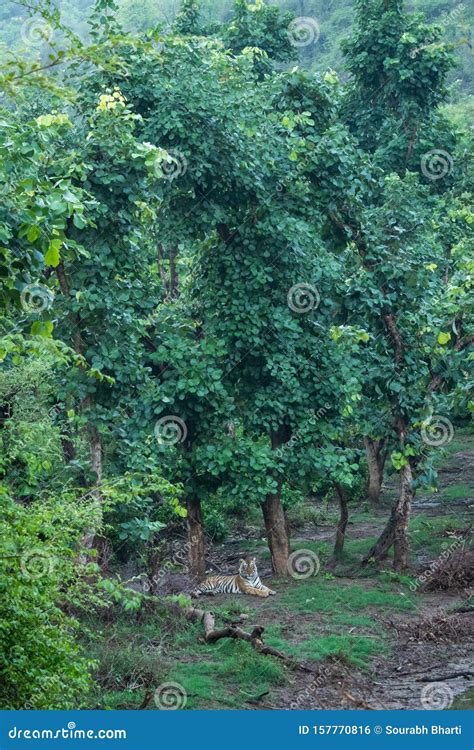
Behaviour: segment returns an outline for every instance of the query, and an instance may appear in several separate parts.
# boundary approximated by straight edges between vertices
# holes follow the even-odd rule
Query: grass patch
[[[314,502],[310,504],[306,503],[297,504],[287,510],[287,516],[291,526],[295,528],[312,525],[316,527],[321,524],[328,525],[332,524],[337,525],[338,513],[333,510],[329,510],[321,504],[315,505]]]
[[[229,639],[210,645],[197,641],[202,634],[202,623],[191,623],[174,619],[166,623],[160,621],[155,617],[153,621],[137,623],[132,617],[104,628],[104,623],[98,621],[95,631],[89,626],[91,632],[85,645],[88,654],[99,663],[95,675],[97,694],[93,698],[93,708],[118,709],[138,709],[143,700],[147,685],[154,689],[167,682],[178,682],[185,690],[187,697],[186,709],[211,708],[242,708],[243,702],[270,690],[273,685],[284,684],[286,680],[286,669],[278,660],[258,653],[247,643]],[[280,637],[280,624],[271,624],[266,631],[267,643],[286,650],[289,645]],[[230,602],[217,609],[226,617],[244,609]],[[150,711],[156,708],[153,700],[149,706]]]
[[[444,447],[439,459],[437,463],[443,463],[443,453],[450,455],[471,450],[474,450],[474,434],[471,427],[466,427],[462,428],[456,427],[452,441]]]
[[[473,489],[467,484],[454,484],[447,487],[443,490],[443,499],[449,500],[464,499],[468,498],[471,496]]]
[[[378,578],[379,581],[384,584],[397,583],[409,587],[413,580],[411,576],[404,575],[391,570],[386,570],[379,573]]]
[[[332,614],[338,614],[342,612],[353,612],[358,614],[361,610],[374,607],[384,610],[411,610],[415,608],[414,598],[409,594],[405,592],[393,590],[393,584],[379,584],[375,587],[368,590],[356,585],[348,586],[342,586],[336,581],[323,581],[317,578],[295,584],[291,589],[282,594],[280,602],[283,607],[292,612],[308,613],[317,612]]]
[[[350,513],[349,520],[349,528],[352,523],[366,523],[364,522],[370,523],[374,521],[374,515],[373,511],[369,510],[362,510]]]
[[[350,614],[337,614],[332,616],[331,620],[331,624],[342,626],[348,626],[354,628],[382,631],[381,627],[372,617],[360,615],[358,616]]]
[[[300,550],[309,550],[317,554],[321,561],[326,560],[331,556],[332,550],[332,542],[322,541],[301,540],[301,541],[296,540],[291,544],[293,551]]]
[[[429,555],[436,556],[440,554],[446,547],[450,540],[448,531],[462,530],[465,526],[465,521],[457,516],[453,515],[434,517],[428,517],[420,515],[411,521],[409,528],[412,548],[415,552],[422,552]]]
[[[360,539],[355,539],[351,540],[346,537],[344,545],[343,556],[342,554],[341,560],[345,560],[349,562],[359,562],[363,555],[367,553],[371,547],[377,540],[377,536],[373,536]]]
[[[367,669],[374,655],[383,651],[387,652],[387,647],[378,636],[344,635],[328,635],[326,636],[314,637],[300,643],[294,650],[294,654],[299,658],[319,661],[331,656],[339,658],[361,669]]]
[[[187,694],[187,708],[194,709],[210,707],[218,704],[225,708],[242,708],[242,702],[269,690],[272,686],[286,683],[286,669],[273,658],[259,654],[247,643],[231,640],[223,640],[220,644],[201,648],[209,660],[179,664],[170,671],[168,679],[182,685]]]

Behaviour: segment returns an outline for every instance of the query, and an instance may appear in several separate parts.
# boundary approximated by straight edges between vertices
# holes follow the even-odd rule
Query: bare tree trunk
[[[63,432],[60,437],[61,446],[65,463],[68,464],[75,460],[76,452],[74,444],[69,434]]]
[[[413,478],[410,457],[400,469],[400,492],[399,497],[393,509],[388,523],[376,545],[369,553],[368,557],[378,559],[387,552],[391,545],[394,544],[394,555],[393,566],[395,570],[402,570],[407,567],[409,542],[408,537],[408,525],[413,495]],[[387,333],[394,350],[394,360],[396,371],[399,372],[402,366],[404,350],[404,344],[397,324],[397,320],[394,314],[391,312],[384,315],[383,319]],[[396,406],[394,427],[398,437],[401,450],[404,452],[408,430],[408,424],[398,400]]]
[[[364,443],[366,448],[369,476],[369,484],[368,493],[370,502],[375,505],[378,505],[380,501],[380,495],[384,472],[384,468],[386,457],[386,445],[387,441],[384,439],[373,439],[365,436]]]
[[[93,488],[90,494],[93,500],[93,505],[91,511],[90,527],[85,533],[82,539],[82,547],[90,551],[94,545],[94,540],[97,532],[102,523],[102,519],[103,515],[101,485],[103,472],[102,461],[102,447],[100,435],[96,427],[91,427],[89,431],[90,437],[90,445],[91,467],[92,471],[95,475],[95,479]],[[89,556],[87,553],[81,556],[81,562],[85,562],[89,561]]]
[[[400,496],[397,511],[394,533],[394,559],[393,564],[394,570],[402,571],[408,567],[408,553],[409,547],[408,526],[413,495],[413,477],[410,462],[401,468],[400,477]]]
[[[362,562],[365,564],[371,560],[380,561],[386,558],[390,549],[394,542],[395,519],[396,519],[395,507],[394,505],[389,519],[377,542],[371,548]]]
[[[188,541],[188,556],[190,571],[193,575],[203,578],[205,574],[205,546],[203,522],[201,503],[200,499],[196,495],[191,495],[187,501],[187,519]]]
[[[408,462],[400,471],[400,494],[393,508],[389,519],[382,533],[374,546],[370,549],[362,563],[367,563],[371,558],[378,562],[386,557],[393,544],[394,547],[394,557],[393,566],[395,570],[402,570],[408,566],[408,550],[409,546],[408,535],[408,525],[413,495],[413,478],[411,466]]]
[[[345,540],[345,533],[348,521],[348,506],[346,489],[339,483],[335,483],[335,488],[338,498],[340,506],[340,516],[336,532],[335,544],[333,553],[335,558],[340,558],[342,554]]]
[[[273,570],[277,576],[288,576],[287,564],[289,553],[289,543],[286,526],[285,517],[281,503],[281,492],[268,495],[262,506],[269,549],[271,553]]]
[[[287,565],[289,554],[289,536],[287,522],[281,501],[281,480],[279,480],[278,487],[276,493],[269,493],[262,504],[262,508],[265,525],[268,544],[271,554],[273,571],[277,575],[282,577],[288,575]],[[271,434],[272,449],[276,450],[283,444],[288,441],[291,435],[289,428],[284,426]]]

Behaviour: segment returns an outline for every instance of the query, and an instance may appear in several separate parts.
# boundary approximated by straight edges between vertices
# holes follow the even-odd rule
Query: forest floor
[[[309,550],[317,555],[322,563],[318,574],[302,580],[271,580],[269,555],[260,527],[250,527],[237,539],[213,546],[209,562],[218,570],[235,572],[240,556],[255,554],[263,582],[275,589],[278,595],[266,599],[238,596],[200,597],[198,606],[215,613],[217,628],[244,613],[246,630],[263,625],[265,643],[276,648],[312,671],[292,669],[279,659],[258,653],[246,642],[225,638],[212,645],[204,643],[202,624],[179,619],[158,621],[155,615],[109,623],[104,638],[89,639],[88,653],[99,661],[97,707],[138,708],[147,689],[168,682],[178,683],[185,690],[187,709],[356,709],[415,709],[424,707],[469,708],[474,706],[474,678],[472,655],[474,611],[468,601],[472,596],[472,558],[463,539],[470,527],[469,517],[474,503],[474,435],[459,433],[439,457],[439,491],[435,494],[417,493],[410,524],[411,550],[411,575],[394,574],[387,559],[386,569],[359,563],[385,524],[397,487],[389,480],[384,488],[383,505],[374,512],[364,504],[357,509],[352,508],[343,557],[336,567],[327,567],[333,547],[335,508],[320,508],[319,518],[325,522],[301,525],[292,532],[292,548]],[[418,578],[444,553],[459,557],[464,572],[444,590],[426,590]],[[148,709],[157,708],[152,700]]]

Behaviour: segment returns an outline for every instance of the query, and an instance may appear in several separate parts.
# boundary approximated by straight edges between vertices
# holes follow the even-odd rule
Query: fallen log
[[[301,663],[295,661],[277,649],[265,644],[263,640],[263,635],[265,628],[262,626],[255,626],[251,632],[247,632],[239,626],[243,619],[241,614],[238,622],[233,622],[220,629],[215,629],[215,617],[212,612],[192,607],[182,609],[178,606],[172,607],[192,622],[202,621],[204,629],[204,641],[210,644],[215,643],[219,640],[225,638],[231,638],[248,642],[255,650],[264,655],[273,656],[282,660],[288,667],[311,673],[314,670]]]

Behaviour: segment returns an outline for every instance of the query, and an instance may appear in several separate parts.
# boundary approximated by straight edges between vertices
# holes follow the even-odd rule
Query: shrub
[[[55,500],[40,500],[26,507],[14,502],[4,487],[0,487],[0,662],[2,666],[2,678],[0,682],[0,708],[5,709],[66,709],[79,708],[90,687],[89,673],[92,663],[82,655],[74,638],[79,624],[74,618],[66,614],[63,607],[69,597],[84,598],[87,587],[82,586],[75,571],[74,559],[81,530],[85,525],[85,508],[73,503],[71,498]]]

